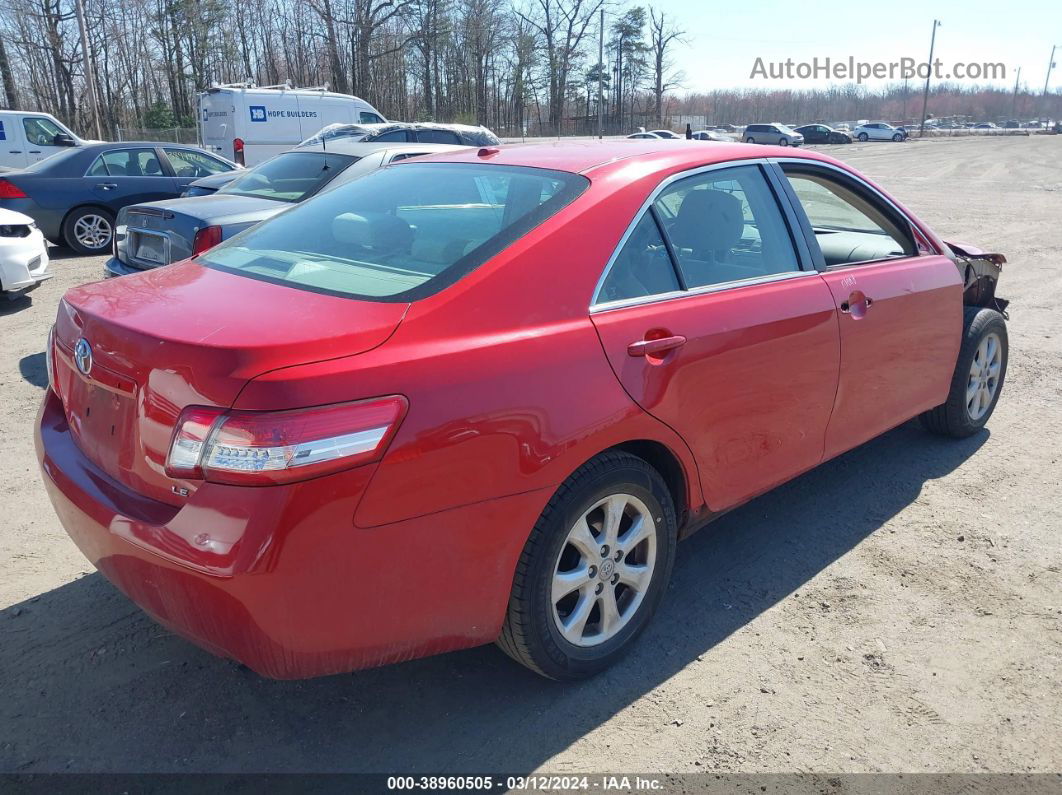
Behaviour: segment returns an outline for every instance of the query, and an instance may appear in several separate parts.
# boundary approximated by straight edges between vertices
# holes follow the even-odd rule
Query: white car
[[[857,126],[850,133],[861,142],[865,142],[869,140],[876,140],[902,142],[908,137],[906,130],[901,129],[884,122],[873,122]]]
[[[695,140],[723,142],[733,142],[737,139],[725,132],[717,130],[701,130],[692,132],[692,138]]]
[[[48,265],[47,245],[41,232],[29,216],[6,209],[0,208],[0,294],[12,300],[37,287],[53,275],[47,271]]]

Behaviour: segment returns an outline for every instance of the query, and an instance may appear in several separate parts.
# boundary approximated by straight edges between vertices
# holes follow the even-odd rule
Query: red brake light
[[[240,138],[235,138],[233,142],[234,161],[241,166],[245,166],[244,141]]]
[[[210,226],[199,229],[196,233],[193,241],[192,252],[192,257],[200,254],[219,244],[222,237],[222,227],[218,226]]]
[[[0,178],[0,199],[15,199],[28,198],[27,194],[8,180]]]
[[[369,400],[300,410],[267,412],[233,411],[200,407],[188,407],[181,413],[171,444],[165,471],[172,477],[202,479],[212,482],[240,485],[266,485],[298,481],[376,461],[381,457],[406,412],[408,404],[403,396],[390,396]]]

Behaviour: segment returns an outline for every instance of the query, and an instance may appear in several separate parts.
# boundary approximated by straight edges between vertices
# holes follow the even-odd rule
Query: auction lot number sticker
[[[663,781],[652,777],[617,775],[591,776],[582,775],[500,776],[390,776],[387,780],[387,789],[398,791],[435,791],[456,790],[479,791],[538,791],[542,792],[583,791],[657,791],[663,789]]]

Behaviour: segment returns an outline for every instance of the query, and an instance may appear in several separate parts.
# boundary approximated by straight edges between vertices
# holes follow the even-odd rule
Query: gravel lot
[[[43,344],[63,289],[100,277],[102,261],[53,252],[56,277],[27,299],[0,309],[0,771],[299,771],[446,772],[1057,771],[1062,769],[1062,588],[1060,582],[1062,395],[1062,277],[1062,137],[1035,136],[846,146],[830,150],[877,179],[947,238],[1002,251],[1010,258],[999,292],[1012,301],[1010,370],[1001,402],[985,433],[961,442],[940,440],[908,424],[735,511],[681,546],[670,593],[652,626],[625,664],[587,683],[563,685],[540,680],[488,647],[376,670],[304,682],[272,682],[199,650],[156,626],[89,567],[59,526],[39,481],[32,443],[34,415],[45,384]]]

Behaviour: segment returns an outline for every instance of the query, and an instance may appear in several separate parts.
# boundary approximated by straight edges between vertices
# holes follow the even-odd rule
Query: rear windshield
[[[330,190],[262,224],[249,229],[201,255],[198,260],[207,266],[313,291],[380,301],[411,301],[430,295],[452,284],[571,202],[590,182],[577,174],[533,168],[492,165],[409,162],[379,170]]]
[[[288,202],[298,202],[318,189],[359,159],[350,155],[322,152],[289,152],[280,155],[244,173],[222,188],[218,193],[248,196]]]

